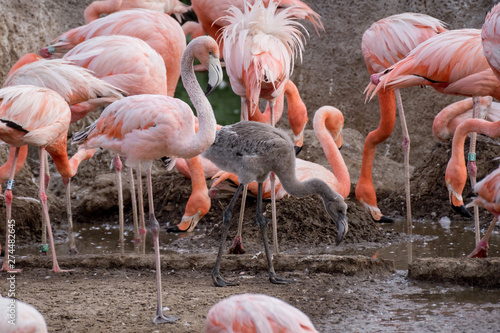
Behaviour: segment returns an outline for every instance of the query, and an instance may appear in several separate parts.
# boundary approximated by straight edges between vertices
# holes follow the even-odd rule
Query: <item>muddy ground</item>
[[[288,286],[275,286],[268,282],[265,265],[252,265],[256,257],[262,261],[262,245],[253,222],[255,199],[249,198],[243,234],[248,254],[239,259],[224,258],[222,274],[229,279],[241,281],[240,287],[217,288],[212,285],[209,272],[214,261],[220,236],[221,212],[228,202],[227,198],[213,199],[211,211],[199,223],[196,235],[181,235],[171,244],[163,244],[163,299],[166,312],[181,318],[173,325],[155,326],[151,322],[156,307],[154,276],[151,254],[143,258],[128,252],[123,258],[108,254],[99,259],[84,252],[72,257],[59,253],[62,268],[76,268],[73,272],[58,274],[50,272],[51,260],[35,256],[19,257],[18,264],[24,270],[16,277],[16,297],[37,307],[45,316],[50,332],[202,332],[207,309],[228,295],[248,292],[269,294],[280,298],[306,312],[319,331],[386,332],[417,331],[496,331],[499,326],[498,289],[459,287],[455,283],[470,284],[470,280],[423,282],[407,278],[407,271],[395,271],[392,264],[372,257],[378,248],[405,240],[405,236],[376,225],[354,197],[354,189],[359,176],[364,138],[379,120],[376,100],[364,107],[362,91],[368,79],[359,47],[362,31],[376,20],[396,12],[411,11],[426,12],[447,21],[452,21],[459,4],[448,4],[438,11],[439,3],[413,2],[404,6],[398,1],[385,1],[367,6],[363,1],[356,3],[360,10],[346,10],[346,2],[309,1],[324,19],[326,31],[337,30],[336,36],[320,39],[312,36],[309,45],[323,51],[305,53],[304,63],[297,68],[294,77],[308,107],[310,121],[317,106],[332,104],[340,107],[346,116],[342,153],[351,174],[352,188],[348,203],[349,232],[340,247],[335,247],[336,227],[326,216],[320,198],[286,198],[277,203],[279,244],[284,257],[276,257],[276,268],[279,275],[296,281]],[[408,119],[412,142],[411,177],[413,218],[420,221],[435,221],[448,215],[454,224],[471,221],[453,214],[448,203],[448,194],[443,179],[451,145],[434,140],[431,130],[432,116],[452,100],[429,90],[422,92],[416,88],[402,96],[410,104]],[[3,76],[18,57],[27,52],[35,52],[62,32],[83,23],[80,13],[90,1],[75,1],[13,2],[0,0],[7,37],[2,43]],[[117,224],[115,175],[110,167],[112,155],[104,150],[82,165],[72,184],[72,202],[75,223]],[[398,119],[394,135],[377,150],[373,175],[382,212],[403,224],[405,214],[402,157],[399,146],[401,138]],[[190,181],[175,171],[167,172],[159,161],[154,166],[155,211],[163,231],[180,221],[190,190]],[[36,202],[14,199],[13,217],[16,221],[19,248],[40,241],[41,209]],[[58,243],[66,242],[66,219],[63,184],[54,167],[48,192],[50,212]],[[32,149],[26,166],[16,178],[15,195],[37,198],[38,152]],[[478,175],[480,179],[497,167],[500,148],[497,141],[480,136],[478,142]],[[306,132],[305,147],[298,157],[327,166],[327,162],[312,131],[311,120]],[[456,28],[466,26],[471,22],[478,28],[492,2],[483,1],[452,25]],[[342,255],[341,259],[329,257],[324,262],[307,267],[298,264],[298,258],[321,255]],[[126,181],[124,190],[127,224],[131,223],[130,197]],[[7,289],[7,274],[0,273],[0,293],[5,294]],[[320,63],[331,72],[316,75],[311,68]],[[482,299],[476,303],[462,300],[472,292]],[[481,222],[486,225],[492,218],[488,212],[481,210]],[[4,145],[0,150],[0,162],[6,159],[7,151]],[[90,120],[72,126],[72,131],[83,128]],[[0,242],[4,244],[4,225],[0,222]],[[0,216],[5,216],[4,199],[0,199]],[[278,126],[287,129],[286,112]],[[353,254],[361,255],[346,264],[344,260]],[[433,295],[444,295],[446,302],[436,301]],[[237,231],[234,224],[230,230],[230,240]],[[270,217],[270,203],[266,202],[266,215]],[[38,30],[33,22],[44,22]],[[69,146],[72,154],[76,147]],[[148,250],[152,247],[149,237]]]

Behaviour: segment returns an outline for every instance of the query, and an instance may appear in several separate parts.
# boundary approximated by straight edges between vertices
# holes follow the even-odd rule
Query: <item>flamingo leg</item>
[[[124,255],[124,223],[123,190],[121,173],[122,167],[122,163],[120,159],[119,155],[115,155],[113,162],[115,168],[117,179],[118,194],[119,216],[119,241],[120,253]]]
[[[243,247],[242,240],[242,227],[244,215],[246,201],[248,189],[248,184],[245,184],[243,188],[242,194],[242,198],[239,217],[237,232],[237,234],[233,241],[233,243],[231,247],[228,252],[230,254],[242,254],[246,253],[246,251]]]
[[[138,254],[139,252],[139,247],[141,243],[141,237],[139,231],[138,213],[137,202],[137,198],[134,179],[133,168],[129,167],[128,169],[129,177],[129,182],[132,205],[133,217],[134,237],[134,241],[133,239],[135,250]]]
[[[52,270],[57,273],[62,272],[67,272],[72,270],[63,270],[59,267],[56,255],[54,240],[52,231],[48,209],[47,201],[47,197],[45,191],[45,176],[44,178],[45,167],[46,151],[44,147],[40,147],[40,178],[39,197],[42,204],[43,217],[46,222],[48,237],[49,235],[50,247],[52,252],[53,266]]]
[[[268,264],[268,269],[270,282],[274,284],[287,284],[293,281],[283,279],[276,276],[276,275],[272,261],[272,256],[269,249],[268,239],[267,235],[267,231],[268,219],[265,218],[262,212],[263,188],[263,183],[259,181],[258,186],[257,202],[256,217],[256,222],[259,227],[264,246],[266,256]]]
[[[143,194],[142,177],[142,170],[141,165],[140,163],[137,167],[137,185],[138,205],[139,213],[140,227],[139,231],[141,238],[141,253],[145,255],[145,247],[146,229],[145,225],[144,202]]]
[[[473,132],[469,134],[469,150],[467,168],[469,176],[471,188],[475,187],[477,174],[476,155],[476,149],[477,133]],[[475,236],[475,240],[476,246],[479,246],[480,240],[479,208],[477,205],[474,205],[474,214]],[[472,118],[479,118],[480,97],[474,96],[473,99],[473,113]]]
[[[499,217],[495,216],[490,225],[488,229],[483,237],[478,243],[472,253],[467,256],[469,258],[476,257],[480,258],[488,256],[488,252],[489,246],[488,244],[489,238],[495,226],[498,219],[498,218]]]
[[[276,178],[275,174],[271,171],[270,176],[271,194],[272,216],[273,241],[274,251],[277,255],[279,252],[279,248],[277,232],[277,228],[276,207],[276,195],[275,191],[276,185]],[[274,110],[275,106],[275,101],[270,101],[271,119],[271,126],[275,127],[275,114]]]
[[[219,287],[230,286],[234,286],[240,284],[238,283],[225,281],[220,275],[220,264],[222,257],[224,242],[226,241],[227,237],[228,230],[232,219],[233,209],[238,197],[240,193],[243,189],[244,185],[240,184],[237,188],[230,202],[226,208],[223,213],[223,217],[222,234],[217,257],[215,265],[212,271],[212,279],[215,286]]]
[[[5,194],[4,194],[6,202],[6,234],[5,241],[6,247],[3,264],[1,270],[2,272],[16,273],[21,271],[21,269],[15,269],[9,265],[9,240],[16,235],[11,235],[11,228],[14,228],[14,224],[9,223],[11,220],[12,205],[13,195],[12,191],[14,184],[14,180],[16,164],[19,154],[20,148],[16,147],[14,152],[13,161],[9,176],[7,183]]]
[[[71,178],[63,178],[63,182],[65,186],[65,198],[66,202],[68,230],[69,246],[69,254],[74,255],[78,253],[73,232],[72,208],[71,205]]]
[[[155,255],[156,271],[157,297],[157,311],[156,316],[153,320],[153,323],[172,323],[178,320],[178,317],[170,316],[166,316],[163,314],[162,299],[161,274],[161,261],[159,249],[159,224],[155,216],[154,211],[153,192],[152,187],[151,168],[151,164],[147,169],[147,189],[148,193],[149,213],[149,220],[153,239]]]
[[[46,219],[42,219],[42,223],[41,230],[42,228],[41,244],[40,255],[45,256],[47,255],[49,247],[47,243],[47,228]],[[50,180],[50,174],[46,171],[43,172],[45,173],[40,173],[40,177],[44,177],[45,179],[45,183],[43,184],[48,184]],[[48,157],[46,156],[43,161],[39,162],[44,165],[44,170],[48,170]]]
[[[397,90],[395,92],[396,99],[396,103],[401,123],[403,136],[402,147],[404,157],[405,175],[405,187],[406,197],[407,219],[407,233],[411,236],[412,221],[411,206],[410,176],[410,167],[409,163],[410,151],[410,139],[406,122],[403,105],[400,92],[401,91]]]

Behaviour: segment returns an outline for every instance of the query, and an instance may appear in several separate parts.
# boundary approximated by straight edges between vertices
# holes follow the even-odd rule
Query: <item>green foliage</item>
[[[218,124],[223,125],[233,124],[240,120],[241,98],[233,92],[228,81],[228,77],[224,68],[224,80],[221,84],[208,98],[214,110],[214,113]],[[182,80],[179,80],[175,93],[175,97],[180,99],[188,103],[196,114],[196,112],[182,83]],[[203,89],[207,86],[208,80],[208,73],[206,72],[196,73],[198,81]]]

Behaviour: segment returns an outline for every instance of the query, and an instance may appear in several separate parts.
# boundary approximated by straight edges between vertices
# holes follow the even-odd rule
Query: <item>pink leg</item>
[[[146,230],[145,223],[145,219],[143,198],[142,175],[141,165],[139,164],[137,168],[137,182],[138,204],[140,224],[140,227],[139,232],[141,236],[141,240],[142,248],[141,250],[142,254],[145,254],[145,240],[147,231]]]
[[[157,297],[157,311],[156,316],[153,320],[153,323],[165,323],[167,322],[172,323],[179,319],[178,317],[164,316],[163,312],[162,301],[161,274],[161,264],[159,248],[159,224],[155,216],[154,212],[153,193],[152,188],[151,169],[150,165],[147,170],[147,185],[149,208],[149,219],[153,240],[155,253],[156,271]]]
[[[14,269],[14,263],[10,265],[9,261],[10,253],[16,249],[10,246],[10,239],[15,240],[15,234],[11,234],[11,228],[14,229],[15,221],[11,220],[12,204],[13,195],[12,191],[14,184],[14,179],[16,163],[19,155],[19,148],[16,148],[15,151],[14,158],[12,166],[7,183],[5,194],[6,206],[6,231],[5,246],[6,244],[4,259],[1,271],[6,272],[12,273],[16,273],[21,271],[21,269]]]
[[[71,192],[70,188],[71,178],[63,178],[63,183],[65,184],[65,188],[66,192],[65,195],[67,211],[68,226],[69,248],[69,253],[72,255],[79,253],[76,247],[75,240],[73,233],[73,222],[72,218],[71,199]]]
[[[45,184],[44,179],[45,165],[46,151],[44,147],[40,147],[40,180],[39,197],[42,204],[42,209],[45,221],[46,221],[48,236],[49,234],[50,245],[52,253],[53,262],[53,266],[52,270],[57,273],[70,271],[72,270],[61,270],[58,264],[55,250],[55,246],[53,236],[50,220],[48,209],[46,193],[45,192]]]
[[[123,198],[122,179],[121,175],[122,165],[119,155],[115,155],[113,162],[115,169],[117,177],[118,196],[119,214],[119,227],[120,231],[119,238],[119,245],[121,254],[124,254],[124,221],[123,202]]]
[[[139,247],[141,243],[141,237],[139,233],[138,216],[137,203],[137,199],[133,172],[133,168],[129,167],[128,169],[129,175],[129,181],[131,198],[133,215],[134,238],[133,243],[134,241],[134,246],[137,253],[139,252]]]

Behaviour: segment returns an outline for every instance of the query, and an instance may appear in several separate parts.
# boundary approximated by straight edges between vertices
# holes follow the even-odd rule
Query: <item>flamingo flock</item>
[[[247,189],[257,197],[255,223],[259,227],[271,284],[288,284],[294,282],[277,276],[272,255],[279,253],[277,229],[276,202],[289,195],[300,197],[315,195],[322,200],[325,210],[337,228],[336,245],[340,244],[349,230],[347,202],[351,191],[351,175],[340,151],[343,141],[344,114],[334,106],[324,105],[315,112],[312,127],[329,163],[327,167],[297,157],[305,144],[304,131],[308,125],[308,111],[297,86],[292,80],[294,66],[308,50],[305,42],[309,34],[303,22],[311,24],[319,38],[325,30],[319,15],[301,0],[192,0],[190,7],[177,0],[103,0],[92,2],[84,12],[85,25],[71,29],[40,49],[40,56],[26,53],[10,70],[0,91],[0,139],[10,147],[9,157],[0,168],[0,180],[5,183],[6,222],[12,219],[12,202],[15,196],[14,178],[26,161],[28,144],[39,149],[39,199],[43,212],[42,253],[49,253],[45,238],[48,232],[53,272],[68,272],[58,265],[46,191],[49,180],[49,154],[65,184],[70,254],[77,254],[73,231],[70,184],[81,163],[92,158],[98,148],[111,151],[116,172],[121,250],[124,254],[124,214],[121,171],[123,164],[128,168],[136,250],[145,248],[147,218],[153,238],[157,303],[153,323],[175,323],[179,317],[164,315],[160,244],[161,221],[156,218],[153,194],[152,162],[162,159],[169,171],[174,168],[191,179],[192,191],[181,221],[167,231],[181,233],[193,231],[209,210],[219,191],[230,189],[232,196],[220,218],[222,233],[211,277],[215,287],[235,286],[240,282],[223,279],[220,271],[226,242],[238,197],[242,194],[238,230],[229,253],[243,253],[242,225]],[[411,197],[409,163],[410,142],[400,90],[412,86],[430,86],[440,93],[469,97],[445,108],[434,117],[433,134],[440,140],[453,142],[445,177],[452,209],[469,218],[468,206],[484,207],[495,216],[488,230],[468,257],[487,257],[489,239],[500,213],[500,178],[498,169],[476,184],[475,145],[472,139],[468,165],[464,155],[465,139],[473,132],[496,138],[500,135],[498,104],[493,99],[500,99],[500,3],[488,13],[482,29],[447,30],[445,22],[424,14],[402,13],[376,21],[363,34],[361,49],[370,77],[365,93],[367,102],[378,95],[380,106],[380,124],[365,139],[360,174],[354,195],[376,223],[394,223],[394,219],[379,210],[372,174],[376,147],[390,136],[394,128],[397,108],[402,122],[407,224],[411,227]],[[309,318],[299,310],[278,299],[263,295],[244,294],[230,297],[216,304],[207,315],[206,332],[317,332]],[[234,94],[241,98],[241,121],[227,126],[219,126],[208,97],[223,82],[224,66]],[[35,309],[23,304],[18,308],[42,332],[48,330],[42,316]],[[264,216],[263,199],[271,199],[273,229],[272,250],[267,235],[269,220]],[[286,96],[292,136],[276,126],[283,113]],[[468,172],[476,196],[468,205],[462,196]],[[194,108],[174,95],[180,78]],[[202,89],[195,74],[200,69],[209,72],[206,90]],[[149,215],[144,214],[142,168],[146,170],[146,187]],[[70,124],[89,119],[92,125],[71,134]],[[189,9],[197,15],[198,22],[178,23]],[[1,271],[9,273],[20,273],[4,259]],[[68,137],[79,150],[68,158]],[[6,226],[6,239],[12,237],[12,228]],[[8,325],[0,320],[0,331]],[[268,104],[262,111],[260,100]],[[207,179],[212,179],[211,189],[207,185]],[[481,232],[476,219],[476,233]]]

